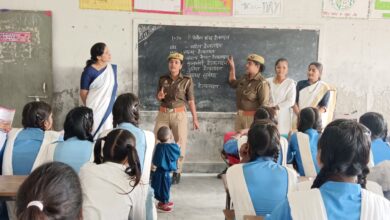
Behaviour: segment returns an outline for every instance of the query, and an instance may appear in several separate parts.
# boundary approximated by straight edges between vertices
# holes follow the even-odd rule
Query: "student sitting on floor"
[[[360,117],[359,122],[366,126],[366,127],[370,129],[371,133],[371,150],[373,158],[373,165],[376,165],[386,160],[390,160],[390,145],[386,142],[387,132],[387,125],[382,115],[378,113],[374,112],[367,112]]]
[[[241,154],[243,158],[247,158],[249,162],[234,165],[229,168],[227,172],[227,183],[232,200],[234,208],[236,219],[243,219],[243,215],[251,215],[264,216],[271,213],[275,206],[285,199],[288,193],[296,189],[297,175],[295,171],[286,167],[280,165],[276,162],[280,149],[280,136],[276,125],[272,122],[268,120],[257,120],[252,125],[248,133],[248,141],[241,149]]]
[[[62,139],[59,132],[51,131],[53,121],[52,116],[52,109],[50,105],[44,102],[34,102],[29,103],[24,106],[22,114],[22,121],[23,129],[16,129],[14,128],[8,133],[6,142],[3,148],[4,153],[3,157],[2,170],[2,175],[28,175],[37,167],[43,163],[53,161],[53,156],[56,143],[58,140]]]
[[[170,195],[170,190],[171,184],[170,173],[177,170],[177,161],[180,156],[180,149],[178,145],[174,141],[173,136],[171,131],[168,127],[164,126],[159,129],[157,133],[157,137],[160,143],[156,145],[153,159],[153,163],[156,168],[152,176],[152,186],[154,190],[155,197],[159,202],[157,206],[158,211],[163,212],[171,212],[173,209],[173,202],[169,201]]]
[[[296,163],[298,172],[302,176],[308,176],[315,177],[319,171],[319,167],[316,160],[317,150],[317,145],[319,136],[321,129],[321,119],[319,113],[317,109],[312,107],[308,107],[301,110],[299,114],[298,121],[298,132],[294,133],[291,137],[288,150],[287,156],[288,163]]]
[[[51,219],[74,220],[82,219],[82,192],[79,178],[76,172],[69,166],[60,162],[50,162],[42,165],[35,169],[22,184],[19,189],[16,198],[16,214],[18,220],[47,220]]]
[[[94,150],[94,163],[86,163],[80,170],[80,176],[83,192],[83,217],[85,220],[110,219],[116,219],[120,220],[131,219],[145,219],[145,198],[144,193],[149,186],[141,182],[141,169],[135,145],[135,136],[128,131],[123,129],[115,129],[106,136],[97,140]]]
[[[93,137],[91,133],[93,126],[93,114],[91,109],[87,107],[76,107],[69,112],[66,117],[64,124],[64,142],[60,142],[56,147],[54,155],[54,161],[59,161],[67,164],[71,166],[78,173],[82,165],[91,160],[93,145]]]
[[[323,220],[342,220],[344,219],[353,220],[390,219],[390,202],[384,198],[366,190],[366,176],[369,172],[368,165],[370,154],[370,137],[369,130],[365,127],[357,122],[352,120],[341,119],[332,122],[326,127],[318,143],[318,152],[317,159],[321,169],[314,182],[310,191],[301,191],[290,194],[287,199],[278,206],[267,219],[275,219],[286,220],[293,219],[306,220],[310,219]]]

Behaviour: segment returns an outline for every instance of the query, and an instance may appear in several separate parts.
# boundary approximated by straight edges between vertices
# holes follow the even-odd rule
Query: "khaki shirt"
[[[238,110],[251,111],[255,111],[261,106],[268,106],[270,103],[270,85],[262,75],[259,72],[254,78],[250,80],[247,74],[246,74],[238,80],[234,80],[229,83],[232,88],[236,88],[236,99],[237,97],[236,104]]]
[[[179,78],[175,81],[172,79],[170,74],[165,75],[160,77],[156,95],[160,91],[163,86],[164,90],[166,94],[165,98],[161,102],[161,106],[168,108],[175,108],[185,106],[186,102],[189,101],[194,100],[194,87],[193,82],[191,77],[180,73]]]

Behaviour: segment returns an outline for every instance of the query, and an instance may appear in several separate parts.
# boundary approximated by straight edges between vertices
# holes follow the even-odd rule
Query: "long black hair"
[[[124,172],[130,176],[130,180],[135,182],[130,186],[134,187],[139,184],[141,177],[141,168],[139,159],[136,148],[136,141],[134,135],[128,131],[123,129],[114,129],[103,138],[97,139],[94,150],[94,163],[99,164],[106,162],[122,163],[123,161],[127,159],[128,166]],[[102,145],[104,141],[104,147]]]
[[[126,122],[130,123],[138,127],[139,123],[139,100],[137,96],[131,93],[126,93],[118,96],[114,104],[112,113],[113,115],[113,126],[116,127],[121,123]]]
[[[86,61],[86,65],[84,69],[94,64],[98,61],[97,57],[103,55],[104,51],[106,47],[106,45],[105,43],[99,42],[100,43],[96,43],[91,47],[90,51],[90,55],[91,55],[90,59]]]
[[[69,166],[60,162],[51,162],[42,165],[35,169],[20,186],[16,198],[16,215],[18,220],[50,220],[55,219],[70,220],[81,219],[81,211],[83,202],[81,184],[77,173]],[[36,206],[27,207],[31,201],[40,201],[43,206],[42,210]]]
[[[278,131],[277,127],[271,120],[266,119],[264,120],[256,120],[251,126],[248,132],[248,139],[250,162],[261,156],[272,157],[276,163],[279,155],[280,145],[280,135]]]
[[[371,144],[370,137],[370,131],[363,125],[353,120],[339,119],[330,123],[325,129],[318,143],[318,150],[320,154],[320,160],[322,167],[311,188],[318,188],[326,182],[339,177],[352,177],[357,176],[357,181],[364,189],[366,185],[366,177],[369,172],[369,168],[367,166],[370,156],[370,148]]]
[[[66,140],[73,137],[76,137],[81,140],[88,140],[92,142],[93,142],[93,137],[91,133],[92,132],[93,124],[93,110],[87,107],[77,107],[73,109],[67,114],[64,124],[64,140]]]

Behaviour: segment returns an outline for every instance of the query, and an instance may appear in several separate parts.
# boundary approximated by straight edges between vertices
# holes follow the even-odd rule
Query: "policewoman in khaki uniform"
[[[156,119],[156,123],[154,131],[156,135],[159,128],[163,126],[169,127],[172,131],[175,140],[181,148],[181,154],[178,163],[178,170],[173,175],[173,183],[179,183],[185,154],[186,152],[187,136],[188,124],[187,126],[186,105],[187,102],[193,117],[193,129],[199,129],[199,124],[196,109],[194,95],[194,87],[192,79],[190,76],[184,75],[181,72],[184,56],[180,53],[175,52],[168,55],[168,60],[169,74],[160,77],[157,92],[157,100],[161,101],[159,112]]]
[[[268,106],[270,103],[270,85],[262,75],[262,73],[265,69],[265,61],[263,57],[259,55],[255,54],[251,54],[247,57],[246,70],[246,74],[237,80],[236,78],[234,61],[232,56],[229,56],[228,60],[228,64],[230,68],[229,75],[229,83],[231,87],[236,89],[236,104],[238,111],[235,122],[235,129],[237,132],[243,129],[249,128],[253,121],[253,117],[257,109],[261,106]]]

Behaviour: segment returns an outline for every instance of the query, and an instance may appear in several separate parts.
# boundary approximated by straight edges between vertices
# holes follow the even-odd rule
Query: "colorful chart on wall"
[[[91,9],[110,10],[132,11],[132,0],[80,0],[80,8],[83,9]]]
[[[390,0],[372,0],[371,10],[370,14],[370,18],[383,18],[390,19]]]
[[[133,0],[134,10],[136,12],[148,12],[155,13],[174,14],[180,14],[181,10],[182,0]]]
[[[204,15],[223,16],[231,16],[232,14],[233,0],[183,0],[183,14],[194,15]]]
[[[369,5],[370,0],[324,0],[323,3],[323,10],[322,15],[325,17],[330,17],[351,18],[366,18],[368,17]]]
[[[280,17],[281,15],[282,9],[282,5],[283,1],[281,0],[234,0],[233,13],[234,16],[241,16],[262,17]]]

